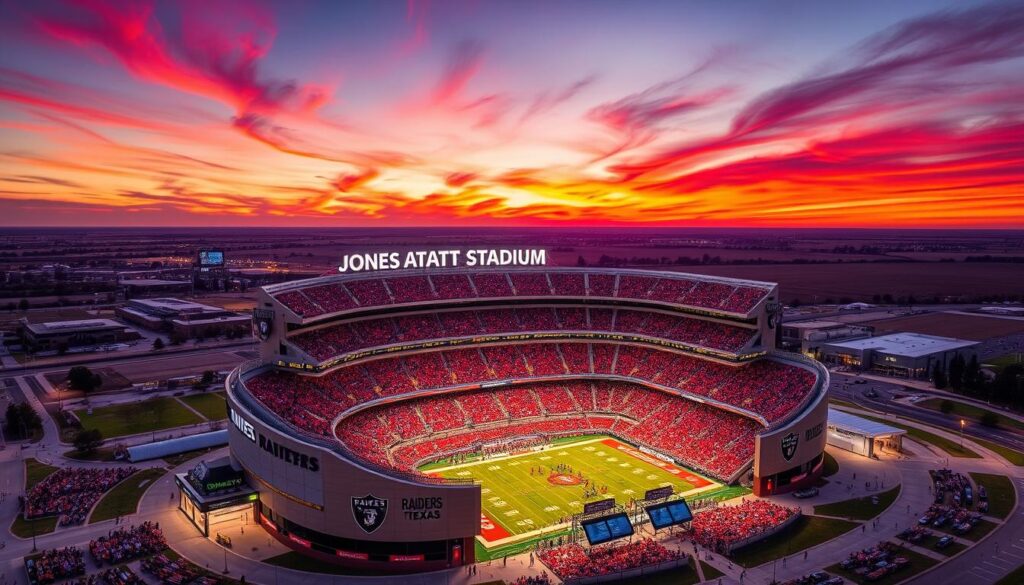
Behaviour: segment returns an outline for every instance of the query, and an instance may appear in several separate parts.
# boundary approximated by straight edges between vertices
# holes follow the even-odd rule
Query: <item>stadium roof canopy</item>
[[[828,410],[828,424],[855,434],[871,438],[902,434],[906,434],[906,430],[879,422],[861,417],[842,411],[830,407]]]
[[[131,462],[140,462],[195,450],[226,445],[228,441],[228,430],[224,429],[210,432],[134,446],[128,448],[128,457]]]
[[[831,347],[862,351],[871,350],[888,354],[913,358],[970,347],[978,344],[973,341],[908,332],[909,333],[897,333],[875,337],[831,343]]]

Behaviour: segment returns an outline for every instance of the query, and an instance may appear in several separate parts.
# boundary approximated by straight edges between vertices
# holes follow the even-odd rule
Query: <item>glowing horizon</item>
[[[1024,13],[1017,4],[910,1],[895,3],[796,2],[723,6],[708,3],[454,2],[281,3],[48,1],[29,5],[6,1],[0,68],[0,226],[109,226],[412,227],[471,226],[1024,228]]]

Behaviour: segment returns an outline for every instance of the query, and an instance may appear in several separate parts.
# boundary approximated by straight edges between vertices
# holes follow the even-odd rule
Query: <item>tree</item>
[[[932,375],[935,388],[940,389],[945,389],[948,385],[948,378],[946,370],[938,361],[934,366]]]
[[[98,447],[102,445],[103,441],[102,433],[97,429],[91,429],[87,430],[80,430],[74,437],[73,443],[79,454],[87,455],[95,452]]]
[[[985,381],[984,376],[981,372],[979,362],[976,354],[974,354],[966,365],[963,375],[963,385],[965,389],[975,392],[979,392],[983,390],[983,386]]]
[[[579,267],[583,267],[587,266],[585,258],[581,255],[579,255],[577,261],[577,266]]]
[[[953,411],[954,405],[952,401],[944,399],[940,403],[940,407],[939,405],[940,411],[944,414],[948,414]]]
[[[957,354],[950,360],[949,367],[949,386],[958,391],[963,388],[963,376],[965,368],[965,361],[962,355]]]
[[[183,344],[186,340],[186,337],[180,333],[175,331],[170,334],[170,341],[171,345],[175,345],[175,346]]]
[[[7,435],[12,438],[29,438],[37,430],[42,429],[42,422],[40,417],[29,404],[23,402],[9,404],[6,413]]]
[[[985,413],[981,416],[980,421],[983,426],[990,427],[999,427],[1000,419],[999,415],[991,411],[985,411]]]
[[[214,371],[210,370],[206,370],[202,373],[200,381],[202,385],[207,386],[213,383],[216,375]]]
[[[162,338],[158,337],[153,341],[153,351],[159,351],[165,348],[165,344]]]
[[[68,375],[68,382],[71,389],[80,391],[87,395],[100,387],[102,380],[98,374],[94,374],[87,366],[76,366],[71,368]]]
[[[23,312],[28,310],[29,306],[29,301],[25,298],[23,298],[19,301],[18,305],[18,309]]]

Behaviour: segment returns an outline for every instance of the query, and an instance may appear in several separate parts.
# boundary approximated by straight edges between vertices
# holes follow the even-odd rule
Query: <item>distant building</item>
[[[176,280],[169,280],[153,278],[140,278],[136,279],[123,279],[118,282],[118,286],[124,291],[126,298],[135,298],[178,293],[187,293],[191,291],[192,287],[192,283],[188,281]]]
[[[820,346],[825,343],[870,337],[873,330],[869,327],[861,326],[830,320],[812,320],[808,321],[785,322],[782,326],[782,347],[790,351],[799,352],[809,357],[817,357]]]
[[[46,351],[80,346],[105,344],[136,340],[142,337],[140,333],[113,319],[91,319],[36,323],[31,323],[23,318],[21,328],[25,345],[31,352]]]
[[[163,297],[159,298],[129,300],[126,305],[117,309],[117,315],[126,321],[137,324],[151,330],[177,333],[186,337],[205,337],[226,334],[230,329],[244,333],[249,330],[251,321],[249,316],[232,312],[222,308],[180,299]]]
[[[906,434],[906,430],[835,409],[828,408],[828,420],[827,445],[839,448],[868,457],[875,457],[877,450],[886,449],[898,452],[902,452],[902,437]]]
[[[968,360],[977,354],[979,342],[915,333],[895,333],[881,336],[822,344],[819,349],[819,360],[831,365],[841,365],[860,370],[871,370],[882,374],[910,378],[928,378],[936,362],[946,369],[952,357],[961,354]]]

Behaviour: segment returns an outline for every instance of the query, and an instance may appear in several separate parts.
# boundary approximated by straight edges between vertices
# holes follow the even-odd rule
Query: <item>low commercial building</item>
[[[942,368],[948,368],[950,360],[959,354],[967,360],[976,355],[980,344],[974,341],[914,333],[895,333],[876,337],[837,342],[825,343],[820,346],[818,359],[827,364],[844,366],[857,370],[868,370],[886,375],[908,378],[928,378],[936,363]]]
[[[135,278],[133,279],[123,279],[119,280],[118,285],[124,292],[125,298],[135,298],[159,295],[189,293],[192,289],[192,284],[190,281],[178,280],[170,280],[154,278]]]
[[[827,445],[843,449],[867,457],[874,457],[877,451],[883,449],[898,452],[902,452],[902,438],[907,432],[903,429],[892,426],[832,408],[828,409],[828,420]]]
[[[23,318],[21,326],[22,336],[26,347],[35,352],[91,345],[98,345],[136,340],[142,337],[139,333],[122,323],[109,319],[96,318],[92,319],[31,323]]]
[[[810,320],[806,321],[785,322],[782,327],[782,345],[784,349],[801,353],[809,357],[817,358],[820,346],[825,343],[870,337],[872,333],[872,328],[829,320]]]
[[[231,329],[243,333],[249,331],[251,320],[249,316],[232,312],[222,308],[180,299],[164,297],[160,298],[130,300],[116,311],[120,318],[152,330],[174,333],[187,337],[206,337],[227,334]]]

